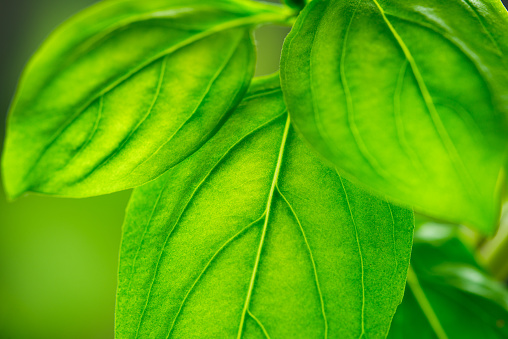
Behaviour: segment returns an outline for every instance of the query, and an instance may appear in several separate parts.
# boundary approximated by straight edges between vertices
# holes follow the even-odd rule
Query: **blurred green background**
[[[10,203],[6,202],[1,182],[0,185],[0,338],[16,339],[21,338],[53,339],[64,338],[113,338],[116,279],[121,227],[130,192],[123,192],[101,197],[78,200],[29,195]],[[3,143],[7,111],[19,76],[26,62],[44,39],[56,26],[73,14],[96,2],[91,0],[0,0],[0,144]],[[256,36],[260,42],[257,75],[268,74],[278,69],[278,59],[283,39],[288,32],[287,28],[270,26],[259,29]]]

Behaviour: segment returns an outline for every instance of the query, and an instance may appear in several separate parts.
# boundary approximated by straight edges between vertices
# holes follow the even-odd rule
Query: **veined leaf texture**
[[[244,101],[220,130],[204,147],[156,181],[135,189],[123,231],[117,311],[117,338],[213,338],[246,337],[291,338],[384,337],[388,331],[391,319],[402,297],[411,246],[413,222],[412,212],[373,197],[341,177],[317,157],[291,128],[277,77],[256,81]]]
[[[299,17],[284,45],[281,66],[282,85],[290,114],[296,127],[314,148],[333,162],[344,176],[400,203],[412,206],[418,211],[448,221],[470,225],[485,233],[493,233],[497,226],[500,206],[500,191],[503,184],[508,130],[506,122],[508,111],[508,64],[506,56],[508,49],[508,14],[500,1],[458,1],[421,0],[411,1],[373,0],[323,0],[310,2]]]
[[[255,68],[255,52],[250,31],[258,22],[284,20],[284,14],[278,7],[230,0],[207,1],[201,0],[155,0],[149,1],[127,0],[101,2],[76,16],[54,32],[32,59],[22,78],[10,113],[3,159],[3,169],[7,193],[13,198],[27,191],[64,196],[81,197],[108,193],[141,185],[155,178],[199,148],[220,126],[245,94]]]

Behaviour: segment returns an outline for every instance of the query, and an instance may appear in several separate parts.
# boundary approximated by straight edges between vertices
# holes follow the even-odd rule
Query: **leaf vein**
[[[463,182],[465,190],[471,197],[475,195],[471,191],[471,187],[474,187],[477,192],[477,188],[475,183],[470,176],[466,168],[437,111],[432,98],[416,62],[407,46],[392,24],[388,19],[383,9],[377,0],[371,0],[377,7],[382,18],[389,29],[402,50],[406,58],[410,65],[414,75],[428,111],[429,111],[432,121],[458,173],[461,174],[460,178],[468,180],[468,184]]]
[[[152,100],[149,106],[147,111],[141,119],[136,125],[129,133],[121,142],[119,146],[115,149],[103,160],[99,163],[80,180],[81,181],[83,180],[95,171],[101,168],[105,165],[117,154],[121,151],[132,137],[139,129],[152,113],[160,94],[163,82],[166,69],[167,61],[167,56],[163,58],[160,69],[159,77]]]
[[[76,110],[76,113],[69,118],[55,133],[51,138],[48,144],[43,148],[31,167],[26,173],[25,180],[28,178],[39,163],[48,150],[73,122],[99,97],[109,92],[121,84],[129,79],[149,65],[169,55],[177,50],[185,47],[193,43],[206,38],[216,33],[230,29],[250,25],[257,22],[261,17],[266,16],[271,18],[271,16],[264,13],[262,13],[248,18],[241,18],[213,27],[171,46],[155,56],[150,58],[143,63],[127,71],[124,75],[120,76],[107,87],[90,95],[90,99],[83,106]]]
[[[265,214],[264,212],[261,216],[242,229],[237,233],[230,238],[216,251],[207,263],[199,275],[190,287],[182,301],[170,327],[166,338],[169,338],[172,331],[173,330],[179,316],[190,295],[205,273],[211,265],[215,259],[219,256],[219,254],[223,251],[232,243],[236,240],[255,224],[262,220]]]
[[[78,157],[79,154],[88,146],[95,135],[98,129],[98,127],[102,117],[104,102],[104,96],[100,96],[99,101],[99,107],[97,115],[96,120],[87,138],[77,151],[72,157],[66,164],[63,168],[67,167],[74,159]]]
[[[161,189],[156,199],[151,212],[148,220],[145,225],[143,233],[138,247],[137,248],[131,267],[131,271],[128,288],[127,289],[127,293],[131,293],[131,287],[134,275],[135,266],[140,252],[142,247],[147,233],[156,210],[161,198],[167,187],[165,183]],[[167,184],[167,179],[166,182]]]
[[[328,132],[325,127],[319,114],[318,100],[315,100],[315,92],[313,77],[313,64],[314,46],[315,46],[314,42],[318,33],[322,29],[320,28],[324,25],[321,20],[318,25],[313,34],[312,39],[310,42],[309,68],[309,81],[311,100],[313,111],[313,115],[315,123],[319,133],[324,136],[323,141],[324,139],[327,145],[331,139]],[[326,12],[330,6],[330,2],[327,2],[324,12]],[[329,148],[333,150],[335,148],[331,147]],[[289,50],[291,43],[288,48]]]
[[[356,123],[355,112],[352,95],[349,87],[345,70],[345,64],[347,44],[351,27],[362,0],[358,0],[347,26],[343,41],[342,50],[340,58],[340,79],[346,99],[346,112],[348,123],[354,139],[360,151],[360,153],[371,167],[383,177],[390,177],[389,173],[382,167],[374,156],[370,152],[363,139],[359,128]]]
[[[265,327],[259,319],[248,309],[247,312],[250,317],[254,320],[255,320],[256,324],[259,326],[266,338],[266,339],[270,339],[270,337]]]
[[[359,239],[358,229],[355,221],[349,199],[347,191],[343,182],[343,179],[337,171],[337,174],[340,180],[342,188],[343,189],[350,214],[351,220],[355,230],[355,236],[357,244],[361,267],[361,274],[362,296],[361,321],[361,332],[359,338],[364,337],[365,333],[365,289],[364,274],[365,276],[364,269],[364,260],[361,245]]]
[[[182,210],[179,214],[169,231],[159,255],[158,259],[156,263],[155,270],[151,284],[148,293],[146,302],[142,312],[136,333],[135,338],[138,338],[140,328],[149,303],[150,297],[155,281],[159,268],[162,257],[170,237],[178,224],[181,218],[187,209],[193,199],[206,180],[219,165],[223,162],[233,149],[239,145],[243,141],[248,137],[258,131],[268,126],[286,113],[285,112],[272,119],[252,130],[242,137],[231,146],[219,159],[213,166],[210,170],[198,184],[193,191],[190,196]]]
[[[324,324],[324,339],[328,338],[328,322],[326,313],[324,300],[319,281],[317,270],[317,268],[311,248],[302,225],[297,215],[295,210],[284,194],[283,194],[278,185],[277,186],[277,190],[280,195],[283,199],[291,211],[293,216],[296,221],[298,225],[302,235],[307,248],[308,254],[311,261],[314,275],[315,282],[318,293]]]
[[[242,337],[246,313],[249,308],[252,295],[262,252],[267,230],[275,188],[277,183],[282,164],[284,151],[290,125],[290,118],[288,113],[287,115],[287,119],[279,151],[276,167],[274,173],[266,207],[265,220],[261,237],[249,285],[240,321],[237,338],[239,339]]]
[[[421,162],[413,148],[412,149],[406,137],[404,123],[401,112],[401,98],[403,90],[404,80],[407,68],[408,62],[409,61],[405,60],[401,68],[397,81],[394,96],[394,112],[395,122],[397,133],[398,138],[407,155],[408,155],[415,169],[424,169]]]
[[[464,0],[464,1],[468,6],[474,14],[480,24],[491,41],[495,47],[497,52],[498,56],[503,57],[504,57],[504,54],[501,49],[498,43],[494,37],[485,24],[485,23],[479,14],[477,9],[471,4],[470,0]]]
[[[132,173],[138,168],[147,162],[152,158],[174,138],[178,133],[195,115],[199,108],[203,103],[205,99],[208,95],[213,85],[229,64],[242,41],[241,36],[237,42],[235,48],[232,48],[230,54],[225,60],[225,61],[217,71],[211,79],[206,88],[198,103],[191,114],[189,116],[175,131],[162,145],[158,147],[156,151],[151,154],[150,156],[134,167],[126,177]],[[229,112],[225,111],[219,121]]]
[[[485,73],[490,73],[485,68],[482,61],[470,50],[462,43],[459,43],[456,38],[452,37],[448,34],[440,31],[431,25],[427,24],[405,17],[395,13],[385,12],[386,15],[406,22],[413,25],[418,26],[423,29],[427,29],[437,34],[446,40],[463,54],[471,65],[476,69],[479,75],[488,86],[490,82],[485,75]],[[474,123],[475,126],[478,126],[478,121],[477,123],[471,114],[471,119]]]

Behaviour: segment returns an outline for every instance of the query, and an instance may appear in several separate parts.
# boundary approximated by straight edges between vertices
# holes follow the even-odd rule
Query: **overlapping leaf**
[[[450,225],[428,224],[421,227],[415,234],[415,240],[411,262],[413,269],[409,276],[403,302],[397,310],[388,338],[403,338],[414,337],[416,333],[418,338],[465,338],[506,338],[508,334],[508,290],[488,275],[476,262],[473,255],[459,239]]]
[[[147,1],[127,0],[101,2],[78,15],[56,30],[31,60],[22,79],[10,114],[3,163],[6,188],[9,195],[15,197],[26,191],[31,191],[69,196],[85,196],[107,193],[139,185],[153,179],[200,147],[216,130],[241,99],[249,84],[255,65],[255,53],[249,30],[259,22],[284,20],[284,13],[279,7],[231,0],[208,1],[200,0],[153,0]]]
[[[290,113],[297,128],[314,147],[336,165],[346,177],[396,201],[414,206],[420,211],[435,217],[476,226],[480,231],[493,232],[499,211],[499,190],[507,142],[506,115],[508,111],[508,68],[507,64],[508,40],[508,14],[500,1],[418,0],[414,1],[362,0],[349,1],[335,0],[310,1],[284,44],[281,71],[283,89]]]
[[[322,163],[297,136],[290,125],[277,78],[258,80],[244,101],[212,139],[193,155],[158,179],[134,191],[123,232],[117,307],[117,338],[231,338],[235,337],[276,338],[333,338],[382,337],[386,335],[393,314],[402,297],[411,246],[413,222],[412,212],[393,206],[362,191]]]

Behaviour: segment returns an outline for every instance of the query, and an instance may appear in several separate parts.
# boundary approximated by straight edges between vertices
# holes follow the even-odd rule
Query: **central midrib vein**
[[[377,0],[371,0],[378,9],[383,20],[397,42],[411,68],[426,107],[431,119],[442,142],[452,161],[452,163],[458,174],[463,176],[467,183],[463,183],[465,191],[469,194],[470,198],[474,196],[478,192],[478,188],[467,169],[450,136],[436,108],[433,100],[417,64],[408,47],[393,25],[387,17],[384,9]]]
[[[250,282],[249,287],[243,309],[238,332],[238,339],[242,337],[246,314],[249,308],[259,265],[264,243],[267,231],[268,225],[274,193],[277,186],[278,179],[282,163],[285,146],[290,126],[290,118],[288,113],[288,115],[286,123],[281,143],[277,162],[268,198],[264,223],[262,233]]]

